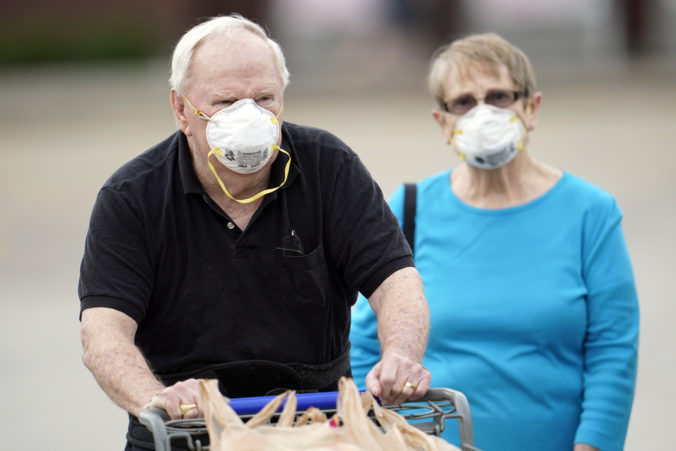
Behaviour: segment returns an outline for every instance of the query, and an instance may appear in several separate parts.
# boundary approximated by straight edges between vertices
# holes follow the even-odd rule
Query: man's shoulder
[[[296,124],[288,122],[284,122],[282,129],[285,138],[289,139],[294,146],[300,146],[304,145],[309,146],[330,147],[350,153],[352,152],[348,145],[335,135],[329,131],[316,127]]]
[[[109,178],[102,187],[105,188],[116,190],[152,183],[155,178],[162,178],[166,176],[172,161],[176,160],[175,156],[178,150],[180,133],[176,132],[171,135],[164,140],[156,144],[130,160],[117,169]]]

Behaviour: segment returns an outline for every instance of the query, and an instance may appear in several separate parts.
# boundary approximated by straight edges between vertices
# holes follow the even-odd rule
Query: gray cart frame
[[[387,409],[398,412],[412,425],[428,434],[439,436],[446,427],[446,419],[452,419],[457,420],[462,451],[479,451],[474,445],[472,423],[469,405],[465,396],[460,392],[446,388],[432,388],[419,400],[406,402],[400,405],[386,406]],[[202,444],[200,440],[194,437],[208,433],[203,419],[186,420],[186,419],[165,421],[166,413],[161,409],[154,408],[141,411],[139,419],[152,433],[156,451],[171,451],[171,440],[182,439],[186,441],[188,449],[195,451],[208,451],[210,446]],[[328,417],[336,411],[323,409]],[[242,415],[241,419],[245,420],[254,415]]]

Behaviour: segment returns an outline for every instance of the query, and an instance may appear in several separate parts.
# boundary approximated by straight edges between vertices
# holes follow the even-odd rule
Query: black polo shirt
[[[261,359],[285,363],[325,363],[339,357],[348,347],[350,311],[359,290],[368,297],[393,271],[413,265],[410,250],[378,187],[355,153],[336,137],[322,130],[284,123],[282,147],[290,153],[293,163],[285,186],[266,196],[245,230],[241,231],[204,191],[195,174],[185,135],[179,131],[123,166],[102,187],[95,203],[86,240],[79,286],[81,309],[102,306],[122,311],[138,323],[136,342],[157,374],[189,371],[213,364],[244,360]],[[280,153],[273,165],[271,186],[279,185],[287,157]]]

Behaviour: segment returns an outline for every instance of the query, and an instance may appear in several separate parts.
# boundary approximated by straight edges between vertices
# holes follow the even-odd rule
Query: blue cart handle
[[[297,404],[297,411],[303,411],[311,407],[322,409],[335,409],[339,391],[325,392],[302,393],[296,394]],[[230,398],[228,404],[238,415],[256,414],[271,401],[277,396],[258,396],[256,397]],[[285,398],[277,411],[281,411],[289,398]]]

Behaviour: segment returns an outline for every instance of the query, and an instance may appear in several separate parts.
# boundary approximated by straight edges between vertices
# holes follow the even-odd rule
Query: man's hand
[[[431,374],[420,364],[426,348],[429,326],[429,309],[425,298],[421,279],[415,268],[409,267],[398,270],[387,278],[373,293],[369,299],[369,303],[376,314],[378,323],[378,336],[381,346],[382,358],[367,375],[365,380],[366,386],[371,393],[380,398],[383,403],[398,404],[408,399],[416,399],[424,395],[430,387]]]
[[[143,407],[162,407],[172,419],[195,418],[203,415],[200,406],[200,391],[198,381],[193,379],[178,383],[166,388],[151,371],[141,352],[134,344],[134,338],[137,328],[136,322],[125,314],[115,310],[106,308],[92,308],[82,311],[82,321],[83,361],[93,374],[97,381],[112,400],[121,407],[137,416]]]
[[[83,361],[105,392],[116,404],[134,415],[138,415],[141,410],[153,396],[164,391],[166,387],[153,374],[141,352],[134,344],[134,339],[137,328],[136,322],[130,317],[123,313],[113,309],[100,307],[83,310],[81,321],[81,334],[83,349]],[[186,394],[186,399],[192,399]]]
[[[158,407],[163,409],[167,412],[171,419],[194,418],[199,418],[203,417],[200,400],[200,392],[199,381],[195,379],[187,379],[189,380],[179,382],[171,386],[166,388],[154,396],[147,405],[147,407]]]
[[[414,400],[423,396],[430,387],[431,375],[429,371],[417,362],[394,352],[385,355],[373,368],[367,375],[365,381],[367,389],[374,395],[380,398],[384,405],[391,405],[400,404],[408,399]]]

